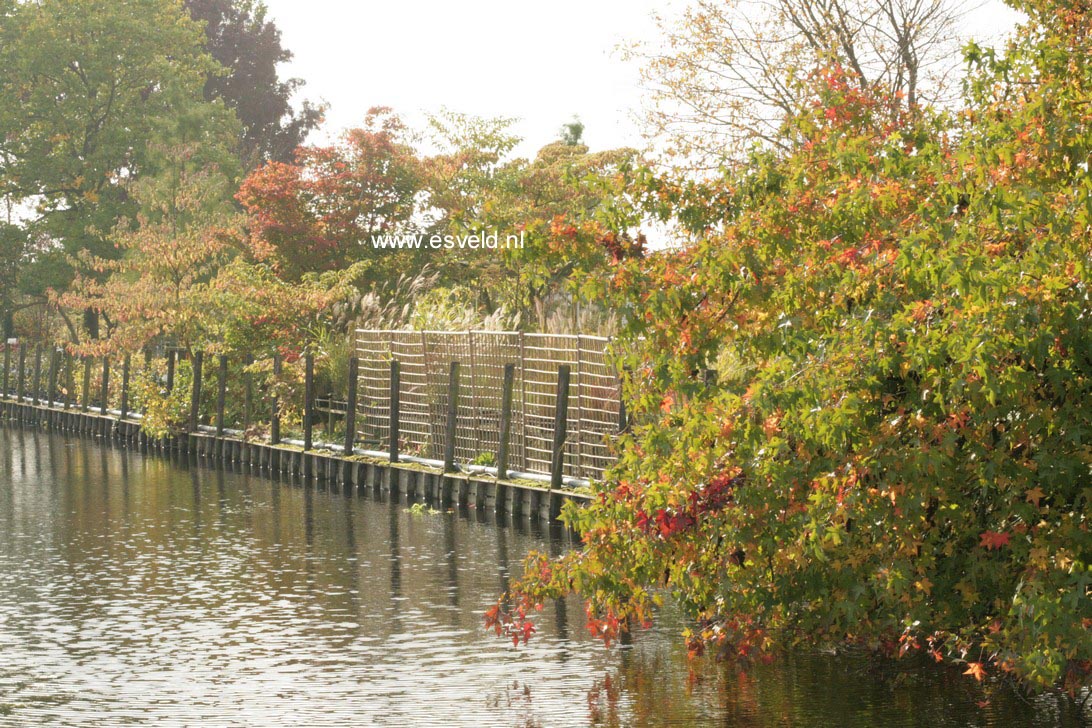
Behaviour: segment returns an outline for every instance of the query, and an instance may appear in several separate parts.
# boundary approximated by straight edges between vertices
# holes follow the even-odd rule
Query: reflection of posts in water
[[[303,489],[304,507],[304,516],[305,538],[309,553],[313,548],[314,544],[314,489],[305,486]]]
[[[508,529],[504,528],[495,529],[497,548],[497,555],[498,573],[500,577],[500,590],[502,594],[507,594],[510,587],[510,580],[509,559],[507,539]]]
[[[270,485],[272,532],[273,544],[281,545],[281,490],[279,484],[274,481]]]
[[[360,616],[364,614],[364,605],[361,595],[360,570],[358,562],[358,547],[355,526],[355,508],[353,499],[347,499],[340,502],[345,518],[348,582],[346,592],[346,597],[348,602],[347,611],[353,621],[358,623],[362,622]]]
[[[555,621],[558,637],[565,641],[569,639],[569,623],[567,613],[567,601],[563,598],[559,598],[555,600]],[[560,538],[552,533],[549,542],[549,551],[551,558],[557,559],[560,556],[562,551]],[[562,659],[567,658],[567,651],[562,651]]]
[[[216,471],[216,482],[218,505],[218,519],[221,529],[225,529],[228,525],[227,519],[228,503],[225,478],[224,472],[219,467]]]
[[[200,533],[202,525],[201,522],[201,488],[199,470],[196,466],[189,469],[191,480],[192,502],[193,521],[195,533]]]
[[[390,595],[393,601],[400,598],[402,593],[400,544],[399,523],[399,510],[396,502],[392,500],[389,509],[389,534],[391,570],[390,577]]]
[[[449,606],[458,607],[459,602],[458,556],[455,532],[455,515],[450,513],[444,515],[444,546],[446,554],[447,572],[448,602]]]

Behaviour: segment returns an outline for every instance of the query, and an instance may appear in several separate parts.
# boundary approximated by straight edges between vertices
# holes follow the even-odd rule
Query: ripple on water
[[[926,669],[875,670],[863,661],[810,655],[745,671],[704,663],[688,664],[677,643],[677,619],[638,637],[631,649],[606,652],[584,636],[579,603],[547,604],[535,641],[517,650],[482,630],[481,616],[531,548],[564,549],[564,543],[543,541],[518,523],[498,527],[448,513],[428,517],[407,513],[404,506],[270,482],[247,475],[206,471],[51,436],[0,428],[0,726],[239,725],[724,725],[991,726],[1066,722],[1047,700],[1029,708],[999,694],[981,708],[982,692],[962,678]]]

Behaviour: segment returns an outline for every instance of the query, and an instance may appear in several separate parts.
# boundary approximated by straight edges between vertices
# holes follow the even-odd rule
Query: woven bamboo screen
[[[509,468],[516,470],[545,474],[550,472],[559,367],[567,363],[571,368],[567,437],[564,453],[564,474],[571,477],[599,479],[614,460],[612,443],[619,426],[620,396],[618,372],[610,365],[610,340],[604,337],[503,332],[428,332],[357,330],[357,353],[360,363],[358,427],[361,446],[384,450],[389,447],[390,361],[400,361],[400,451],[437,461],[443,458],[450,364],[459,361],[460,375],[455,444],[457,463],[485,462],[498,451],[504,365],[515,365]]]

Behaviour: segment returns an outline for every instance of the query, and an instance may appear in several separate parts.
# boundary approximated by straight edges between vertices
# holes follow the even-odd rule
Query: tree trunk
[[[99,337],[99,314],[94,310],[89,308],[84,310],[83,319],[84,327],[90,340],[97,340]]]

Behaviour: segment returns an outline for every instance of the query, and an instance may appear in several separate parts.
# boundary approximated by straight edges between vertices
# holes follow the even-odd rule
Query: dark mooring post
[[[57,386],[58,368],[60,359],[58,350],[52,346],[51,351],[50,366],[48,382],[48,406],[52,408],[56,400]]]
[[[91,381],[92,359],[88,356],[84,356],[83,361],[84,365],[81,398],[81,412],[88,413],[90,406],[90,393]]]
[[[11,356],[11,343],[4,343],[4,358],[2,380],[2,391],[0,391],[0,398],[8,400],[9,394]]]
[[[280,424],[279,401],[274,389],[274,393],[271,397],[271,411],[270,440],[272,445],[276,445],[280,443],[281,436],[280,431]],[[282,371],[282,361],[279,354],[275,354],[273,360],[273,367],[274,387],[276,386],[276,381]]]
[[[35,359],[32,384],[32,402],[35,406],[39,404],[41,388],[42,345],[38,344],[35,348]]]
[[[312,353],[308,352],[304,358],[305,366],[304,399],[304,451],[311,451],[313,444],[314,393],[314,358]]]
[[[203,363],[204,351],[198,351],[193,354],[192,363],[193,370],[189,427],[190,432],[198,432],[200,415],[200,404],[202,385]]]
[[[145,378],[152,376],[151,372],[153,371],[153,354],[151,348],[145,347],[143,351],[143,369],[141,370]],[[147,414],[147,405],[146,398],[142,398],[141,409],[141,416]]]
[[[356,428],[357,389],[359,370],[359,361],[357,357],[350,357],[349,362],[347,400],[345,427],[344,456],[351,456],[354,452]]]
[[[167,359],[166,384],[166,389],[168,394],[172,393],[174,386],[176,362],[176,356],[177,352],[172,348],[168,348],[166,352]]]
[[[25,360],[26,349],[20,342],[18,352],[16,390],[16,398],[18,403],[22,404],[25,388]]]
[[[558,370],[558,384],[555,411],[551,471],[551,490],[560,489],[563,481],[564,455],[564,448],[567,435],[567,417],[571,369],[569,365],[561,365]]]
[[[219,355],[217,410],[217,416],[216,431],[217,437],[223,438],[225,430],[225,420],[226,398],[228,371],[228,360],[226,355]]]
[[[131,370],[131,358],[128,354],[123,358],[122,369],[122,381],[120,407],[120,415],[119,419],[123,421],[127,419],[129,414],[129,394]]]
[[[244,395],[242,428],[243,428],[245,439],[245,433],[249,430],[253,403],[253,385],[252,376],[248,369],[253,362],[253,357],[249,354],[244,357],[244,368],[243,372],[244,386]]]
[[[391,463],[399,463],[400,426],[400,362],[393,359],[390,363],[389,392],[389,459]]]
[[[108,410],[109,383],[110,369],[108,356],[103,356],[102,361],[101,399],[100,414],[104,416],[107,414]]]
[[[460,366],[458,361],[452,361],[450,367],[448,389],[448,404],[446,416],[445,433],[444,466],[444,472],[453,472],[455,468],[455,446],[459,391],[459,374]]]
[[[508,478],[509,449],[511,425],[515,367],[515,363],[509,363],[504,366],[502,389],[502,394],[499,429],[499,445],[497,457],[497,478],[504,479]]]
[[[66,350],[63,355],[65,363],[65,376],[64,409],[67,410],[71,408],[74,389],[73,355]]]

